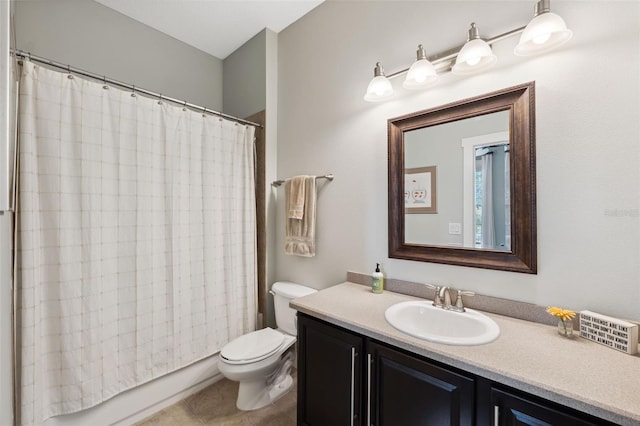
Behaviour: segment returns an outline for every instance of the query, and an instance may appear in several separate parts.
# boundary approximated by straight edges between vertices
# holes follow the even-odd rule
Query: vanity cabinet
[[[474,379],[367,339],[361,336],[304,315],[298,314],[298,424],[307,426],[374,425],[387,426],[436,425],[472,425],[474,406]]]
[[[364,424],[379,425],[402,425],[406,426],[419,425],[473,425],[474,409],[474,379],[418,358],[368,340],[367,347],[367,409],[364,414],[370,420]]]
[[[364,338],[360,336],[303,315],[298,314],[298,399],[297,412],[298,424],[307,426],[344,425],[358,425],[362,423],[361,416],[362,400],[361,396],[363,363],[362,356],[364,345]]]
[[[298,424],[308,426],[365,426],[460,425],[495,426],[500,425],[559,426],[614,425],[608,422],[475,375],[423,358],[298,312]]]

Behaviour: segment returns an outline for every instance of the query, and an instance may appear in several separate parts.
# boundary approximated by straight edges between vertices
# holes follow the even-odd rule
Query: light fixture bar
[[[456,58],[458,54],[464,45],[463,44],[453,48],[428,56],[427,58],[435,67],[437,72],[445,72],[450,70],[452,61]],[[523,26],[518,28],[511,30],[491,38],[485,40],[487,44],[491,45],[498,42],[522,33],[527,26]],[[405,74],[409,71],[409,66],[407,68],[385,75],[389,79]]]

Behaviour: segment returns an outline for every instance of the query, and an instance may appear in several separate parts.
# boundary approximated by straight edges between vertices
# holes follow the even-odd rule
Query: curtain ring
[[[68,79],[72,79],[74,78],[72,74],[71,73],[70,69],[70,65],[67,65],[68,76],[67,77]]]
[[[205,118],[207,117],[206,112],[207,108],[206,110],[206,107],[203,107],[202,112],[202,117]]]
[[[108,87],[106,80],[106,76],[103,76],[103,89],[107,90],[109,89],[109,85]]]
[[[132,85],[132,90],[131,97],[134,97],[135,99],[136,95],[135,90],[135,85]]]
[[[157,105],[162,105],[163,101],[162,103],[162,94],[159,94],[159,99],[157,103],[159,104]]]
[[[187,111],[186,104],[187,106],[187,102],[185,99],[183,107],[183,111]]]

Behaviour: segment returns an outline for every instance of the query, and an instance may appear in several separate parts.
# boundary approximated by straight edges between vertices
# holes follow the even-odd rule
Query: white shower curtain
[[[227,341],[254,329],[256,309],[256,234],[253,147],[254,128],[202,114],[25,62],[22,73],[20,101],[20,151],[18,307],[20,407],[22,424],[38,423],[51,416],[78,411],[97,404],[121,392],[216,353]]]
[[[495,225],[493,199],[493,155],[490,153],[485,153],[481,158],[482,186],[482,248],[495,248]]]

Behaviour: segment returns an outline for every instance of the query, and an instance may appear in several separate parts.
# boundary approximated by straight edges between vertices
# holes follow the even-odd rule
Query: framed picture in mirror
[[[405,170],[404,193],[405,209],[405,213],[409,214],[422,213],[437,213],[437,187],[436,182],[437,176],[436,172],[437,170],[436,166],[430,166],[428,167],[410,168]]]

